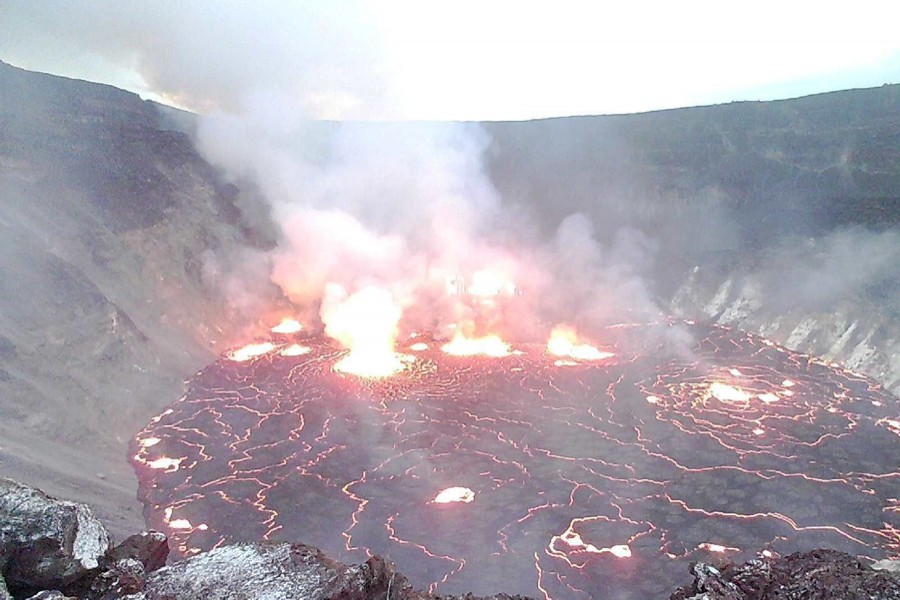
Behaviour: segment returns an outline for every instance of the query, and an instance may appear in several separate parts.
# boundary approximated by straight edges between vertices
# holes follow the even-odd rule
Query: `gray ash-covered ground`
[[[399,375],[370,381],[332,369],[344,352],[328,339],[314,336],[274,336],[275,350],[240,363],[225,356],[196,375],[186,395],[151,422],[135,439],[131,449],[149,524],[169,532],[176,552],[188,555],[230,541],[266,539],[306,542],[345,562],[360,562],[375,553],[393,560],[415,585],[439,592],[516,593],[557,598],[662,598],[685,579],[689,562],[719,557],[737,561],[821,547],[835,548],[866,560],[900,556],[900,419],[897,400],[868,379],[748,335],[716,326],[682,324],[609,328],[603,341],[616,351],[615,359],[559,365],[538,346],[520,346],[521,353],[502,358],[448,356],[434,342],[424,351],[400,350],[416,357]],[[474,492],[472,502],[436,503],[438,493],[456,485]],[[297,341],[311,352],[291,357],[280,353]]]

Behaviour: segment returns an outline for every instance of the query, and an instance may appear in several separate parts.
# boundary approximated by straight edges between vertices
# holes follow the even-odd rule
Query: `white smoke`
[[[480,127],[469,124],[383,124],[337,123],[326,126],[311,124],[295,114],[282,112],[281,127],[267,129],[260,121],[269,117],[270,102],[252,107],[245,117],[221,114],[203,119],[198,130],[199,146],[211,161],[235,175],[252,181],[271,202],[273,217],[282,230],[278,247],[272,254],[272,279],[300,308],[319,304],[327,286],[333,283],[350,292],[374,285],[387,289],[417,327],[429,327],[477,317],[453,285],[469,285],[488,274],[502,280],[497,289],[510,289],[534,270],[511,247],[513,225],[483,167],[482,156],[489,142]]]
[[[657,312],[643,283],[643,267],[653,262],[653,244],[636,231],[623,231],[607,245],[596,239],[589,219],[577,214],[562,222],[554,241],[540,241],[529,221],[527,208],[502,201],[485,171],[485,157],[491,141],[479,125],[459,123],[324,123],[311,121],[293,105],[264,95],[247,96],[239,113],[219,113],[202,118],[197,133],[199,147],[209,160],[242,181],[253,183],[270,202],[272,216],[282,231],[278,246],[271,254],[271,277],[304,316],[317,313],[328,285],[336,285],[350,294],[373,285],[387,290],[403,313],[402,329],[407,332],[427,330],[444,337],[460,326],[472,334],[499,333],[519,339],[542,340],[557,322],[595,326],[625,318],[644,318]]]
[[[359,0],[333,0],[328,2],[260,0],[251,5],[233,0],[221,0],[213,5],[197,0],[150,4],[133,0],[85,0],[76,4],[44,4],[11,0],[0,4],[0,51],[15,62],[20,56],[26,68],[31,60],[96,81],[118,74],[150,94],[199,112],[219,109],[238,110],[246,94],[275,93],[318,118],[357,118],[380,113],[393,101],[382,76],[382,43],[366,3]]]
[[[364,2],[341,0],[324,9],[316,2],[290,3],[266,2],[247,12],[231,1],[211,6],[192,1],[149,7],[140,3],[87,1],[78,5],[77,12],[13,3],[4,9],[21,23],[15,35],[45,38],[58,56],[93,57],[132,68],[158,94],[201,110],[196,143],[204,156],[242,186],[255,188],[268,203],[267,211],[280,230],[275,250],[208,257],[205,276],[217,280],[238,312],[248,315],[272,299],[267,281],[276,284],[304,319],[336,313],[326,290],[342,289],[348,300],[363,289],[385,289],[402,315],[401,330],[431,330],[447,336],[454,327],[531,339],[543,337],[557,322],[608,323],[623,309],[641,315],[654,309],[641,282],[641,266],[652,259],[653,248],[638,233],[622,233],[607,245],[595,238],[590,223],[581,216],[564,221],[554,241],[540,239],[525,207],[502,201],[484,167],[491,140],[479,125],[463,123],[364,123],[345,119],[389,115],[398,95],[389,69],[385,68],[383,46]]]

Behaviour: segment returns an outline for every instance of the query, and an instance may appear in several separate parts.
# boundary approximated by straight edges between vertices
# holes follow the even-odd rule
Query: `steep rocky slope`
[[[114,88],[25,72],[0,63],[0,284],[0,472],[78,500],[90,500],[113,527],[138,528],[141,518],[134,505],[133,479],[123,453],[129,436],[160,407],[180,395],[183,378],[209,360],[213,351],[235,333],[230,311],[203,275],[203,254],[259,243],[243,226],[234,188],[223,184],[196,152],[186,134],[167,130],[155,106]]]

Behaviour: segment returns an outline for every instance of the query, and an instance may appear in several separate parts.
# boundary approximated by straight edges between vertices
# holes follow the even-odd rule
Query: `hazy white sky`
[[[896,33],[896,4],[890,1],[724,0],[539,1],[483,0],[324,0],[317,2],[200,2],[147,3],[119,0],[60,3],[0,0],[0,58],[16,65],[126,87],[147,96],[170,99],[195,110],[238,107],[248,95],[274,95],[299,104],[313,116],[336,118],[379,118],[501,120],[563,115],[618,113],[733,101],[780,98],[832,90],[900,82],[900,37]]]

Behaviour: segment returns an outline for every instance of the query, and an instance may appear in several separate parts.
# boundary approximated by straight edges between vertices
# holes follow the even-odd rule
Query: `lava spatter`
[[[238,361],[228,354],[191,380],[187,395],[153,420],[134,440],[132,455],[150,525],[168,531],[181,555],[212,547],[226,540],[264,539],[310,542],[343,561],[358,561],[373,553],[389,556],[420,586],[439,592],[496,593],[499,580],[507,592],[558,598],[641,598],[662,596],[684,574],[687,563],[721,554],[737,560],[827,546],[872,559],[900,556],[900,466],[900,421],[897,400],[868,379],[742,333],[690,323],[681,324],[696,340],[692,353],[666,351],[664,326],[608,328],[601,339],[616,354],[601,361],[577,360],[563,366],[543,347],[515,346],[498,356],[453,356],[419,339],[397,350],[411,357],[402,370],[385,378],[356,377],[333,369],[346,352],[326,338],[284,334],[265,351]],[[294,343],[305,350],[286,352]]]

